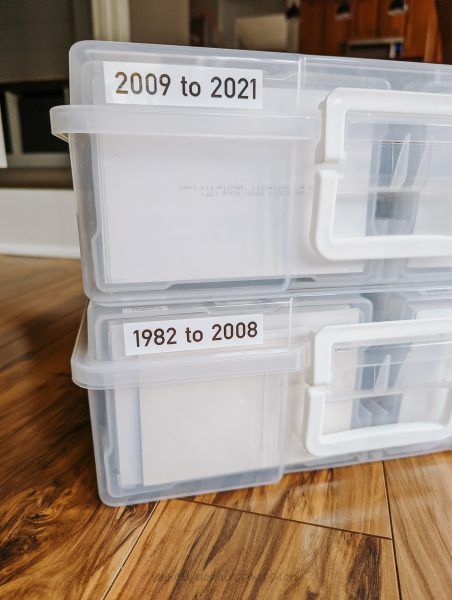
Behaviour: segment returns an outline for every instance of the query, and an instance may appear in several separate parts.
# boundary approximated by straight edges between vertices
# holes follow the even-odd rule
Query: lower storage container
[[[284,472],[334,466],[434,451],[452,446],[452,289],[430,291],[355,292],[315,295],[288,295],[261,301],[219,302],[126,308],[89,305],[72,358],[73,379],[79,386],[88,387],[100,497],[108,505],[119,505],[270,483],[279,480]]]

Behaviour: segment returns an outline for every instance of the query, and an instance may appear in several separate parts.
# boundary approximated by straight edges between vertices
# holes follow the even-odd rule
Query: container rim
[[[54,107],[50,111],[51,129],[53,135],[67,142],[69,134],[152,135],[210,137],[295,140],[315,140],[315,117],[304,115],[240,112],[234,113],[200,109],[186,109],[174,107],[117,105],[63,105]]]
[[[118,360],[101,360],[91,358],[88,353],[88,325],[85,311],[79,330],[71,360],[72,376],[74,383],[80,387],[93,390],[100,390],[166,383],[187,382],[222,378],[222,379],[263,374],[278,374],[302,371],[304,367],[305,351],[302,347],[291,347],[261,350],[252,352],[240,350],[229,352],[227,357],[223,355],[217,355],[213,352],[186,354],[169,354],[157,362],[140,360],[136,355]]]

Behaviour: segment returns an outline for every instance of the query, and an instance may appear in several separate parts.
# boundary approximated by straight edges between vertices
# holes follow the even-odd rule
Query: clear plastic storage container
[[[375,291],[366,294],[356,291],[308,296],[297,293],[258,300],[180,304],[127,308],[89,305],[72,360],[74,382],[88,389],[100,496],[110,506],[276,482],[285,472],[333,466],[435,451],[452,446],[452,289],[426,291]]]
[[[85,285],[89,298],[105,303],[225,299],[243,294],[261,297],[290,289],[361,285],[395,281],[452,282],[452,67],[437,65],[121,43],[81,42],[70,51],[70,105],[51,109],[52,132],[69,141],[77,203]]]

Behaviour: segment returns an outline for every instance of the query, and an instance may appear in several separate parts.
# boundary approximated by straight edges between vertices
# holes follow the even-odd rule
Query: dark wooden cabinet
[[[325,16],[326,0],[302,0],[300,10],[300,21],[299,44],[300,52],[306,54],[325,54],[324,47],[325,49]]]
[[[351,40],[374,39],[377,37],[377,28],[378,18],[379,0],[352,0],[351,4],[352,10],[352,15],[350,29]]]
[[[379,0],[378,9],[377,34],[379,38],[403,38],[405,33],[407,17],[407,12],[400,14],[392,15],[387,13],[391,4],[391,0]]]
[[[352,19],[337,19],[337,12],[338,6],[342,3],[338,0],[326,0],[325,11],[324,34],[324,42],[323,53],[327,55],[340,55],[344,53],[345,44],[350,38],[350,32]]]
[[[363,40],[385,40],[395,38],[403,39],[403,49],[401,58],[409,60],[421,60],[436,61],[440,60],[438,28],[436,15],[435,0],[406,0],[408,10],[400,14],[392,15],[388,13],[392,0],[349,0],[351,14],[349,19],[337,19],[337,10],[341,0],[301,0],[299,46],[301,54],[342,55],[347,42]]]
[[[407,21],[406,26],[403,54],[404,58],[409,59],[422,60],[426,54],[427,38],[429,33],[436,24],[436,9],[434,0],[407,0],[408,4],[408,9],[406,17]]]

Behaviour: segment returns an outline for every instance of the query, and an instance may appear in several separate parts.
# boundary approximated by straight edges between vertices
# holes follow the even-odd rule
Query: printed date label
[[[182,106],[219,107],[262,109],[263,92],[262,71],[255,69],[234,69],[213,67],[136,63],[103,62],[106,103]]]
[[[263,314],[223,317],[210,317],[194,319],[180,319],[131,323],[123,324],[125,350],[125,355],[137,355],[181,351],[188,351],[233,346],[247,346],[263,344]]]

